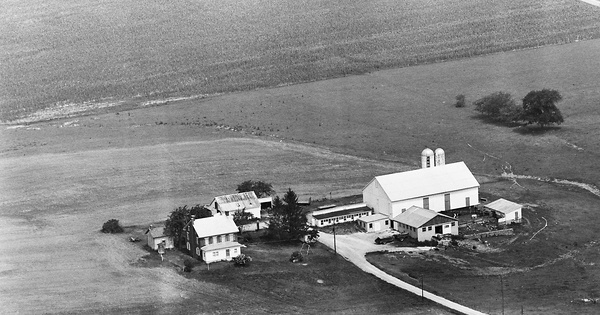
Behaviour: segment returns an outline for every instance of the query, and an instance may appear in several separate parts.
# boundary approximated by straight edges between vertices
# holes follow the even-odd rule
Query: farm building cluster
[[[333,204],[325,205],[307,213],[308,225],[318,228],[349,222],[355,222],[357,226],[366,232],[374,232],[392,229],[421,242],[445,235],[458,235],[460,228],[470,229],[469,222],[459,224],[460,215],[469,217],[471,223],[476,222],[478,214],[485,214],[495,219],[497,225],[504,225],[520,221],[522,217],[522,205],[503,199],[499,199],[485,205],[480,205],[479,190],[479,183],[464,162],[446,163],[444,150],[439,148],[434,151],[428,148],[421,152],[421,169],[376,176],[362,189],[362,203],[337,206]],[[261,220],[263,211],[272,205],[272,197],[259,198],[251,191],[214,197],[210,204],[204,207],[211,211],[212,217],[198,218],[192,216],[183,229],[186,247],[191,256],[209,263],[220,261],[229,261],[239,254],[244,246],[237,241],[241,228],[235,225],[233,218],[236,213],[247,212],[257,219],[251,230],[257,230],[266,226],[265,220]],[[161,250],[173,248],[173,239],[165,234],[165,228],[158,227],[147,230],[148,244],[154,250]]]
[[[467,214],[470,222],[478,222],[478,214],[486,214],[495,219],[497,225],[503,225],[520,222],[522,215],[522,206],[518,204],[504,199],[500,199],[485,205],[480,204],[479,193],[479,183],[464,162],[446,163],[445,151],[440,148],[433,150],[426,148],[421,152],[421,169],[376,176],[362,189],[363,203],[319,209],[307,215],[312,225],[319,227],[353,221],[366,232],[371,232],[392,229],[408,235],[419,241],[427,241],[437,236],[446,234],[455,235],[459,234],[459,214]]]

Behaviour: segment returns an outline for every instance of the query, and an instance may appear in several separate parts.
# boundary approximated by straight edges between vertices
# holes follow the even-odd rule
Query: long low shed
[[[320,227],[332,225],[340,223],[355,221],[360,218],[367,216],[373,215],[373,210],[365,206],[362,205],[358,207],[344,206],[327,209],[329,211],[316,211],[308,214],[307,216],[309,223],[314,226]]]

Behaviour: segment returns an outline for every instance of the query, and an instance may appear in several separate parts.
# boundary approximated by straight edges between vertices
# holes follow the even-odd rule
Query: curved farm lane
[[[580,0],[580,1],[596,6],[600,7],[600,1],[596,0]]]
[[[372,242],[358,238],[354,235],[336,235],[336,246],[337,252],[343,257],[354,264],[362,270],[375,276],[393,285],[418,295],[422,293],[421,288],[416,287],[400,280],[386,273],[380,269],[374,266],[367,261],[365,254],[369,252],[384,250],[394,250],[398,251],[410,249],[406,248],[400,248],[384,245],[376,245]],[[423,291],[423,296],[428,299],[449,308],[465,314],[485,314],[441,297],[427,291]],[[319,242],[333,249],[334,247],[334,239],[332,234],[320,232]],[[411,251],[415,251],[415,248],[410,248]]]

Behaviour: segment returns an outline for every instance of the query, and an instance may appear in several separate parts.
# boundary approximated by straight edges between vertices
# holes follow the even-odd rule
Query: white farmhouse
[[[403,232],[407,232],[411,237],[416,239],[421,242],[431,240],[432,236],[439,234],[447,234],[458,235],[458,220],[434,211],[412,206],[406,211],[400,214],[393,219],[393,224],[396,230]]]
[[[437,149],[435,153],[442,155],[434,160],[434,152],[427,148],[423,153],[423,168],[416,170],[377,176],[363,189],[363,202],[369,207],[374,209],[375,213],[380,213],[392,218],[397,216],[412,206],[416,206],[438,212],[473,206],[479,203],[479,184],[464,162],[445,164],[443,150]]]
[[[161,226],[155,227],[150,226],[150,227],[146,232],[147,238],[147,242],[148,246],[154,250],[158,250],[159,244],[163,244],[164,249],[170,249],[174,248],[174,244],[173,237],[165,234],[165,228]]]

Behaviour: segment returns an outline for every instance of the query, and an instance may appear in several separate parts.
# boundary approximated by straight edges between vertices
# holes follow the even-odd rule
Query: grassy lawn
[[[401,253],[375,253],[367,255],[369,261],[397,277],[418,286],[423,276],[425,288],[452,300],[491,314],[500,314],[502,307],[501,295],[504,294],[505,308],[508,314],[520,312],[522,307],[526,313],[577,313],[594,314],[598,312],[598,306],[581,303],[579,299],[600,297],[599,272],[596,262],[599,246],[595,231],[585,209],[592,209],[597,202],[597,197],[559,186],[522,181],[523,188],[515,188],[510,182],[485,184],[481,188],[494,194],[501,193],[505,197],[534,205],[522,213],[527,223],[517,227],[515,236],[485,238],[489,246],[475,242],[477,249],[473,250],[471,246],[463,246],[446,250],[428,252],[421,255],[408,255]],[[545,222],[542,218],[548,220],[548,226],[532,239],[533,235],[543,227]],[[579,200],[576,207],[567,201]],[[504,286],[501,290],[500,275]]]

